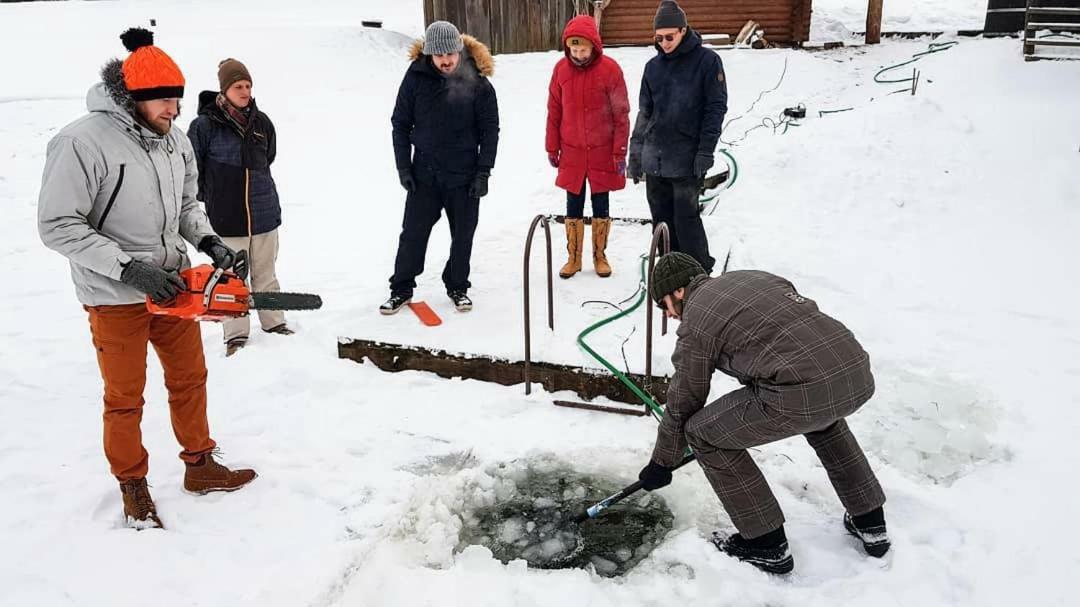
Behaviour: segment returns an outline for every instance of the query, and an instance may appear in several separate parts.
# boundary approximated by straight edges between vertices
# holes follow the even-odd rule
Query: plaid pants
[[[820,459],[834,488],[847,512],[854,516],[867,513],[883,505],[886,498],[864,454],[844,419],[862,404],[840,408],[820,407],[810,421],[805,416],[795,416],[767,402],[774,399],[760,396],[757,388],[750,386],[729,393],[697,412],[685,425],[685,435],[707,477],[735,526],[743,537],[754,538],[780,527],[784,521],[784,516],[762,473],[746,449],[803,434]],[[829,415],[829,410],[843,415]]]

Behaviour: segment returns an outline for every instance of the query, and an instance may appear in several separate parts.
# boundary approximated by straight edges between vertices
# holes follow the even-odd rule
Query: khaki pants
[[[176,439],[183,448],[179,458],[191,464],[216,446],[208,431],[206,382],[207,376],[199,323],[171,317],[150,315],[144,303],[128,305],[87,307],[91,331],[104,386],[104,448],[113,475],[120,481],[144,478],[148,470],[148,455],[141,442],[141,424],[146,376],[147,344],[152,344],[163,367],[172,425]]]
[[[281,290],[275,268],[279,245],[278,229],[270,232],[249,237],[226,237],[222,239],[226,246],[238,252],[242,250],[248,251],[251,289],[256,292],[273,292]],[[249,336],[250,328],[249,316],[230,320],[223,323],[224,338],[226,342],[235,338]],[[284,312],[259,310],[258,314],[262,329],[269,330],[286,323]]]

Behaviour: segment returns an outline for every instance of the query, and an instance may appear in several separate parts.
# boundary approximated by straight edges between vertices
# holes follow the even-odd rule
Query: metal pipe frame
[[[523,266],[524,330],[524,378],[526,395],[531,394],[530,368],[531,364],[531,328],[530,305],[530,262],[532,245],[537,225],[543,225],[546,242],[547,287],[548,323],[550,330],[554,331],[553,298],[552,240],[549,220],[545,215],[539,214],[533,219],[530,225],[525,244]]]
[[[646,340],[645,363],[645,376],[648,383],[645,387],[646,391],[651,391],[651,385],[652,367],[653,331],[653,322],[654,304],[651,294],[652,278],[658,246],[663,239],[663,251],[665,255],[670,253],[671,247],[670,229],[665,222],[659,222],[654,230],[650,247],[647,271],[646,295],[648,302],[646,309]],[[667,315],[662,315],[662,335],[667,335]]]

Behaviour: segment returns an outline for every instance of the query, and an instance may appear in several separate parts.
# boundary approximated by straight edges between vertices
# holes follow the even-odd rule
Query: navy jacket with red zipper
[[[221,236],[234,237],[267,233],[281,225],[281,211],[278,193],[270,169],[276,155],[276,135],[274,127],[268,116],[259,110],[252,98],[249,122],[242,135],[216,104],[217,91],[203,91],[199,96],[199,116],[189,125],[188,134],[193,146],[198,168],[198,200],[205,202],[207,214],[215,231]]]

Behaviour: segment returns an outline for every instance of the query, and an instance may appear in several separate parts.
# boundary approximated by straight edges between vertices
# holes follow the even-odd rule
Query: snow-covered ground
[[[882,32],[953,32],[961,30],[982,30],[988,6],[987,0],[884,0],[882,14]],[[812,39],[818,39],[826,31],[836,34],[846,31],[866,31],[867,2],[863,0],[812,0]]]
[[[733,149],[742,173],[705,222],[716,255],[732,250],[731,266],[779,272],[854,330],[873,357],[879,393],[851,422],[890,495],[887,510],[895,551],[885,562],[868,560],[842,532],[840,506],[814,453],[800,440],[782,441],[755,454],[785,510],[797,569],[790,579],[775,579],[718,554],[703,538],[731,525],[697,468],[681,472],[663,494],[676,515],[675,530],[651,556],[623,579],[602,579],[586,571],[532,571],[519,562],[503,566],[480,547],[455,555],[461,513],[493,500],[502,462],[544,454],[629,483],[649,457],[655,422],[553,408],[550,394],[411,373],[393,375],[335,358],[338,337],[359,337],[516,358],[521,357],[520,258],[528,219],[564,206],[542,148],[546,83],[557,53],[499,56],[494,81],[504,116],[500,153],[477,233],[472,314],[455,314],[437,279],[449,245],[445,222],[437,227],[419,292],[446,320],[437,330],[423,327],[406,313],[383,319],[375,309],[386,294],[404,200],[391,160],[389,113],[404,69],[406,44],[423,28],[419,2],[334,1],[297,9],[295,3],[151,2],[36,3],[0,6],[0,249],[4,305],[0,320],[0,605],[507,605],[968,605],[1071,605],[1071,573],[1079,570],[1075,438],[1080,421],[1080,323],[1076,318],[1080,174],[1080,73],[1075,63],[1024,63],[1017,40],[968,40],[918,63],[923,80],[915,97],[871,81],[876,70],[927,48],[924,40],[821,53],[778,51],[724,52],[734,119],[788,67],[782,85],[724,132],[728,141],[789,104],[806,103],[809,118],[783,136],[759,128]],[[214,87],[217,60],[234,55],[251,68],[260,105],[278,125],[279,153],[275,171],[285,210],[279,273],[286,289],[322,293],[326,309],[289,317],[300,333],[291,339],[257,334],[248,349],[226,361],[217,326],[203,326],[210,370],[211,424],[230,464],[255,466],[261,478],[236,494],[198,498],[183,493],[158,362],[151,356],[144,428],[154,495],[169,531],[137,533],[120,527],[120,498],[101,451],[101,387],[84,313],[75,300],[65,260],[44,248],[36,237],[36,198],[47,140],[84,111],[84,93],[107,58],[121,55],[120,30],[156,18],[158,41],[188,74],[186,127],[201,87]],[[572,343],[579,330],[608,311],[579,305],[586,299],[621,300],[634,293],[648,229],[618,225],[608,251],[616,272],[609,280],[586,273],[556,284],[556,332],[536,329],[535,358],[593,365]],[[614,361],[625,336],[631,370],[643,368],[643,312],[598,334],[594,344]],[[646,217],[643,185],[613,196],[614,215]],[[651,50],[617,49],[632,92]],[[953,20],[960,2],[926,2],[919,18]],[[816,14],[850,7],[855,20],[863,1],[817,0]],[[671,335],[657,341],[656,368],[668,371]],[[358,21],[372,16],[407,34],[361,29]],[[543,280],[537,270],[533,284],[538,328]],[[733,385],[717,377],[714,395]]]

